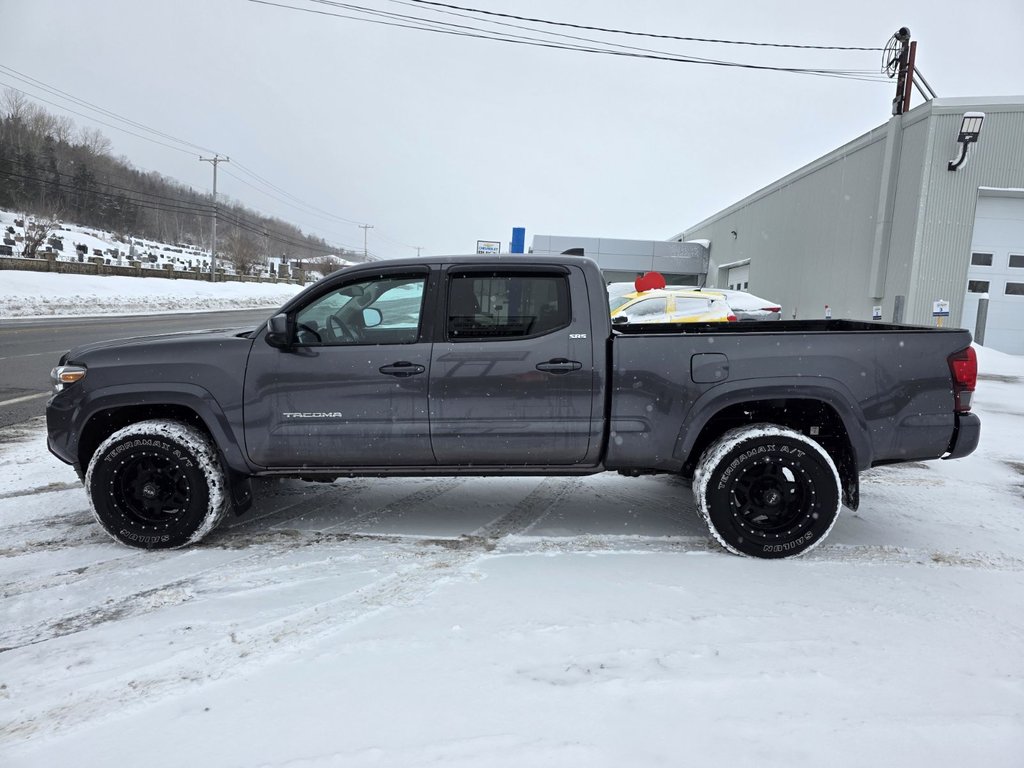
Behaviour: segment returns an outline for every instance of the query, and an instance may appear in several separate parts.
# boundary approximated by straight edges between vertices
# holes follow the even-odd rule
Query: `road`
[[[49,372],[62,354],[75,346],[100,340],[213,328],[250,327],[259,324],[273,312],[269,309],[242,311],[90,318],[67,317],[47,319],[14,319],[0,320],[0,426],[9,426],[43,414],[49,393]]]

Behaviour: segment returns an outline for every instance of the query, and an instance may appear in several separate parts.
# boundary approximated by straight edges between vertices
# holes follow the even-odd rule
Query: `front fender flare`
[[[229,469],[247,475],[251,474],[256,468],[247,461],[239,436],[232,427],[230,415],[225,413],[219,402],[208,390],[195,384],[163,383],[154,384],[152,389],[141,390],[138,383],[127,385],[114,385],[100,388],[87,393],[77,404],[70,418],[70,423],[84,427],[101,412],[124,408],[157,407],[164,405],[184,407],[194,412],[203,423],[213,438]],[[70,435],[69,446],[77,457],[81,433]]]

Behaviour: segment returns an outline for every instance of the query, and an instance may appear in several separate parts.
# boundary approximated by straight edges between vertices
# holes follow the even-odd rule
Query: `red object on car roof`
[[[665,288],[667,284],[663,275],[658,272],[647,272],[636,279],[634,285],[637,292],[641,292],[649,290],[655,290]]]

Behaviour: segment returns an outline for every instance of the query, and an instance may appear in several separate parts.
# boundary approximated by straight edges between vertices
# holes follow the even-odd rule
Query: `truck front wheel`
[[[711,532],[720,543],[733,553],[763,558],[789,557],[810,551],[825,538],[837,519],[842,504],[841,483],[835,463],[819,444],[798,432],[772,424],[753,424],[728,431],[705,450],[694,473],[693,490],[697,505]]]
[[[197,542],[213,529],[225,514],[230,504],[224,472],[212,442],[202,431],[185,423],[163,420],[147,420],[119,429],[101,444],[89,463],[85,484],[94,515],[106,532],[121,543],[142,549],[160,549],[181,547]]]

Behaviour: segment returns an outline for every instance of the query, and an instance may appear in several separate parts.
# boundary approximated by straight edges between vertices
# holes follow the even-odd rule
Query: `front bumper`
[[[75,409],[74,403],[70,402],[70,398],[62,397],[59,392],[48,400],[46,411],[47,437],[47,447],[49,452],[65,463],[74,466],[77,472],[81,475],[81,468],[77,466],[77,435],[73,429],[73,417]]]

